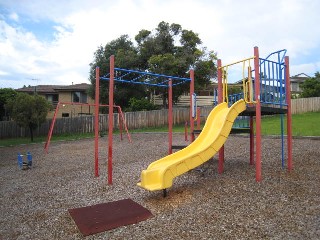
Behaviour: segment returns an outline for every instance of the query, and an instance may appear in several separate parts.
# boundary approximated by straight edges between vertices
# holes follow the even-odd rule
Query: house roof
[[[82,84],[66,85],[41,85],[26,87],[18,89],[16,89],[16,91],[21,92],[31,93],[36,91],[36,92],[40,93],[45,94],[55,93],[63,91],[85,91],[90,88],[90,84],[84,83],[80,83]]]
[[[301,83],[308,79],[308,78],[312,78],[311,77],[304,73],[301,73],[290,77],[290,81],[293,82],[297,83]]]
[[[75,91],[77,90],[84,91],[88,89],[89,89],[90,85],[86,83],[82,83],[80,84],[68,85],[60,86],[56,86],[54,89],[57,91]]]
[[[304,73],[300,73],[298,74],[290,77],[293,78],[312,78],[310,76]]]

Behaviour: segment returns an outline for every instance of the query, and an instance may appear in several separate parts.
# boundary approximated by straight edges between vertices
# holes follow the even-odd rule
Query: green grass
[[[311,112],[307,113],[299,114],[292,115],[292,122],[293,136],[320,136],[320,129],[319,125],[320,121],[320,112]],[[280,114],[275,116],[267,116],[263,117],[262,122],[262,135],[281,135],[281,127]],[[86,138],[91,138],[95,137],[93,133],[89,133],[85,134],[73,134],[53,135],[51,141],[64,141],[81,139]],[[0,147],[13,146],[23,144],[31,144],[30,137],[26,138],[22,138],[0,139]],[[165,126],[164,127],[150,128],[146,128],[130,130],[129,129],[130,133],[153,132],[167,132],[169,127]],[[184,124],[178,125],[173,127],[173,132],[184,132]],[[33,143],[41,143],[45,142],[47,137],[43,136],[44,137],[35,137]],[[284,130],[286,134],[286,114],[284,117]],[[119,134],[119,131],[115,131],[115,134]],[[197,128],[195,124],[195,129]]]
[[[297,114],[292,115],[292,128],[293,136],[320,136],[320,129],[319,125],[320,121],[320,112],[307,112],[309,113]],[[262,122],[262,135],[281,135],[281,119],[280,115],[273,116],[263,117]],[[283,120],[285,134],[286,132],[286,124],[287,118],[284,114]]]
[[[32,142],[31,143],[30,137],[13,138],[5,139],[1,139],[0,142],[0,147],[12,146],[24,144],[28,144],[43,143],[47,140],[47,136],[42,136],[40,137],[34,137],[34,141]],[[52,136],[51,140],[52,142],[57,141],[64,141],[81,139],[85,138],[89,138],[94,136],[93,133],[87,133],[85,134],[63,134],[56,136]]]

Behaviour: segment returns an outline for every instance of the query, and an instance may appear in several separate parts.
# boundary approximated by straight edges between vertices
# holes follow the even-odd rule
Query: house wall
[[[68,117],[74,117],[82,115],[93,115],[94,113],[94,106],[77,105],[63,104],[59,106],[59,110],[57,113],[57,118]],[[72,92],[59,92],[59,102],[64,102],[71,103],[72,101]],[[47,118],[49,119],[53,118],[55,110],[54,108],[53,111],[48,112]],[[94,100],[91,97],[87,96],[87,103],[92,104],[94,104]]]

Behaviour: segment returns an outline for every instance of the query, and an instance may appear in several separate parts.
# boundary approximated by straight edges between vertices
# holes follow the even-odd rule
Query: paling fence
[[[128,130],[133,129],[164,126],[168,125],[168,112],[167,108],[162,110],[132,112],[128,112],[124,113],[124,116]],[[79,116],[77,117],[56,119],[55,126],[54,125],[53,135],[71,133],[94,133],[94,116]],[[22,128],[12,121],[4,121],[0,123],[0,138],[26,137],[30,136],[29,129]],[[189,108],[174,108],[173,113],[173,125],[184,124],[184,123],[189,120]],[[52,120],[48,120],[42,124],[38,129],[34,130],[34,136],[40,136],[47,135],[51,124]],[[108,127],[108,114],[99,114],[99,131],[106,132]],[[202,108],[201,113],[203,120],[208,115],[212,108],[212,106],[207,106]],[[114,113],[114,128],[119,130],[119,120],[118,113]]]
[[[168,125],[168,112],[167,108],[162,110],[131,112],[124,113],[126,123],[129,130],[133,129],[164,126]],[[80,133],[94,133],[94,116],[79,116],[77,117],[56,119],[56,121],[53,134]],[[29,129],[22,128],[12,121],[0,121],[0,139],[19,137],[26,137],[30,136]],[[313,97],[315,98],[292,99],[292,114],[316,111],[320,111],[320,97]],[[178,107],[173,110],[173,125],[182,124],[189,120],[189,107]],[[47,135],[51,124],[51,120],[48,120],[34,131],[34,136],[42,136]],[[108,125],[108,114],[99,115],[99,131],[106,132]],[[212,105],[210,106],[202,106],[201,109],[202,122],[212,109]],[[119,121],[118,114],[114,113],[114,123],[115,129],[119,129]]]
[[[292,114],[295,114],[309,112],[316,112],[320,111],[320,97],[313,97],[311,98],[304,98],[292,99]]]

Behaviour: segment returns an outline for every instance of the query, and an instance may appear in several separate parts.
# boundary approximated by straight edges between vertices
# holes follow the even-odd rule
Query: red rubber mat
[[[68,209],[69,212],[76,224],[81,233],[85,236],[105,231],[119,227],[140,222],[149,218],[153,216],[151,212],[137,203],[130,199],[122,200],[85,207],[72,209]]]

